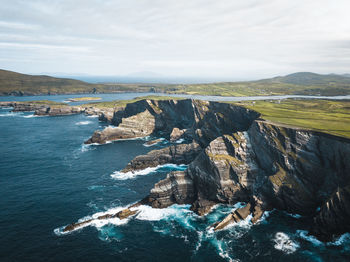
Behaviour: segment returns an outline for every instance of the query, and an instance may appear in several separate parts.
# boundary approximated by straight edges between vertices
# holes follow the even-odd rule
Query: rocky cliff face
[[[117,126],[113,129],[109,129],[95,132],[91,138],[85,143],[99,143],[103,144],[107,141],[143,137],[150,135],[157,135],[161,132],[165,137],[174,140],[183,137],[195,139],[202,147],[207,145],[210,141],[223,134],[245,130],[250,126],[251,122],[260,115],[256,112],[245,108],[223,103],[187,99],[185,100],[165,100],[161,101],[151,100],[143,100],[129,104],[124,108],[115,112],[111,123]]]
[[[195,158],[201,151],[203,149],[197,143],[193,142],[194,143],[186,144],[174,145],[157,150],[152,150],[147,154],[138,156],[131,161],[121,172],[125,172],[146,169],[144,168],[151,167],[155,167],[159,165],[167,164],[168,163],[180,165],[181,164],[188,164],[192,162]]]
[[[132,171],[169,163],[189,165],[187,170],[170,173],[164,180],[158,182],[142,202],[156,208],[163,208],[173,204],[192,204],[191,209],[201,215],[208,213],[212,206],[218,203],[233,204],[244,201],[247,205],[231,212],[223,221],[219,221],[212,226],[216,231],[231,223],[236,223],[251,214],[253,223],[259,220],[264,211],[274,208],[303,215],[313,220],[312,234],[316,235],[319,239],[327,241],[340,234],[350,231],[350,140],[317,132],[284,126],[258,119],[259,113],[245,108],[223,103],[192,100],[168,100],[162,101],[142,100],[115,110],[103,110],[96,108],[88,108],[44,105],[21,102],[1,102],[0,106],[13,106],[15,111],[34,111],[38,115],[64,115],[80,113],[98,114],[100,119],[116,125],[94,133],[86,143],[104,143],[110,140],[127,139],[152,135],[165,137],[173,142],[184,137],[188,144],[175,145],[158,150],[154,150],[131,161],[122,172]],[[73,230],[80,223],[67,226],[67,231]],[[135,214],[126,210],[126,214]]]
[[[217,230],[225,225],[236,222],[251,213],[254,221],[258,220],[264,211],[274,208],[304,215],[314,219],[315,225],[311,232],[323,240],[330,240],[333,236],[349,231],[350,211],[350,196],[349,192],[350,180],[350,140],[321,133],[282,126],[259,120],[255,120],[246,132],[236,132],[231,135],[223,135],[213,140],[196,158],[189,166],[186,171],[174,173],[156,185],[151,191],[149,197],[149,202],[152,206],[165,207],[174,203],[191,203],[194,211],[200,214],[204,214],[209,211],[211,206],[216,203],[223,203],[234,204],[241,201],[249,203],[249,207],[232,213],[220,223],[214,225]]]

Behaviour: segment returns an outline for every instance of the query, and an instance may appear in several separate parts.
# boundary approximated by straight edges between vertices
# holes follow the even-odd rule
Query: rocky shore
[[[36,104],[12,102],[1,102],[0,106],[12,106],[14,111],[34,111],[38,115],[65,115],[81,113],[98,114],[101,120],[110,122],[115,127],[109,127],[101,131],[96,131],[85,143],[97,143],[102,144],[108,141],[123,139],[131,139],[148,136],[163,137],[172,142],[183,139],[183,144],[175,144],[152,151],[145,155],[137,156],[121,172],[131,172],[168,163],[189,165],[185,171],[170,172],[166,178],[156,183],[145,198],[136,205],[125,209],[124,213],[112,214],[105,218],[112,217],[125,218],[136,213],[138,204],[149,205],[155,208],[165,208],[174,204],[191,204],[191,210],[200,215],[206,215],[216,203],[233,205],[243,201],[246,205],[232,211],[226,218],[213,224],[214,230],[220,230],[232,223],[236,223],[250,216],[252,223],[257,223],[265,211],[276,209],[299,215],[313,222],[310,232],[322,241],[328,241],[350,230],[350,139],[313,131],[273,123],[260,118],[259,113],[242,107],[224,103],[193,100],[185,100],[141,100],[117,109],[103,111],[97,108],[40,105]],[[79,222],[65,227],[64,231],[70,231],[81,226]]]
[[[295,214],[299,214],[315,222],[309,231],[323,241],[328,241],[341,234],[349,231],[350,211],[350,162],[350,140],[318,132],[285,126],[259,119],[259,114],[245,108],[222,103],[191,100],[171,101],[156,101],[146,100],[127,105],[125,109],[115,112],[112,121],[117,126],[111,130],[97,131],[87,143],[94,142],[103,143],[107,140],[130,138],[161,134],[171,141],[185,137],[188,143],[152,151],[145,155],[138,156],[127,165],[123,172],[134,171],[166,163],[189,164],[188,170],[169,173],[165,179],[157,183],[143,202],[155,208],[164,208],[174,204],[191,204],[191,210],[201,215],[208,213],[215,204],[222,203],[234,205],[238,202],[246,202],[245,206],[232,211],[225,219],[214,224],[213,229],[219,230],[232,223],[236,223],[252,215],[251,222],[256,223],[266,210],[278,209]]]
[[[87,115],[98,115],[101,121],[111,122],[113,116],[114,108],[106,108],[102,109],[94,107],[78,106],[71,106],[58,103],[57,104],[43,101],[23,102],[9,101],[11,102],[0,102],[0,107],[13,107],[12,112],[34,112],[34,115],[43,116],[57,116],[77,114],[83,113]]]

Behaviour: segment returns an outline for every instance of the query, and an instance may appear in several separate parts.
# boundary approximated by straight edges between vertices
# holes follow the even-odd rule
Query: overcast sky
[[[101,75],[125,75],[137,72],[152,72],[165,76],[204,77],[228,77],[234,79],[252,79],[286,74],[299,71],[311,71],[321,73],[350,73],[350,0],[198,0],[51,0],[1,0],[0,11],[0,68],[27,73],[57,73]]]

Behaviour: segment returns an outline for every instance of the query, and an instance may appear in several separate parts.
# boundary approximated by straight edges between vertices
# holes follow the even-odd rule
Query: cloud
[[[349,1],[345,0],[330,1],[326,0],[252,0],[240,1],[222,0],[218,1],[200,0],[185,1],[141,0],[122,1],[82,0],[73,1],[63,0],[46,1],[42,0],[25,1],[19,0],[3,0],[0,9],[0,67],[23,72],[39,73],[43,71],[75,73],[86,73],[94,75],[121,75],[141,71],[153,71],[162,75],[192,77],[210,76],[211,77],[254,78],[285,74],[296,71],[311,71],[323,73],[344,73],[350,66],[349,56],[350,30]],[[21,63],[31,59],[34,63]]]

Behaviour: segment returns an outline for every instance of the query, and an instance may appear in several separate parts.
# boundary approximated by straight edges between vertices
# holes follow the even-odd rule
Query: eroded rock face
[[[350,232],[350,185],[348,184],[347,186],[337,189],[327,201],[322,205],[320,209],[317,213],[313,220],[314,226],[311,231],[314,235],[318,236],[321,240],[328,241],[332,240],[332,235],[339,235],[345,232]]]
[[[223,135],[212,141],[197,157],[182,174],[182,179],[188,182],[192,181],[191,190],[176,191],[176,188],[172,189],[168,178],[158,183],[157,188],[164,183],[168,186],[161,194],[161,199],[173,199],[166,204],[174,203],[178,199],[193,199],[192,210],[200,214],[206,213],[213,203],[224,203],[233,204],[239,201],[250,203],[249,212],[253,217],[252,222],[258,221],[264,211],[274,208],[311,217],[315,216],[315,223],[314,234],[324,239],[329,239],[333,236],[349,231],[350,197],[349,191],[350,181],[350,140],[317,132],[287,127],[259,120],[255,120],[247,132],[237,132],[230,135]],[[231,222],[237,222],[237,214],[233,213],[217,225],[218,229]],[[169,197],[167,193],[172,194],[177,191],[177,198]],[[158,201],[157,196],[153,194],[152,203]],[[191,192],[189,196],[180,195],[187,192]],[[316,211],[318,206],[322,206],[320,212]]]
[[[34,114],[41,116],[39,115],[55,116],[64,115],[79,114],[83,112],[83,109],[80,107],[62,106],[58,107],[42,107],[38,109],[36,109]]]
[[[155,120],[153,115],[151,115],[147,110],[139,113],[128,118],[123,119],[121,123],[116,127],[108,127],[101,131],[96,131],[90,139],[89,139],[84,143],[88,144],[95,143],[103,144],[109,141],[115,140],[126,139],[139,138],[147,136],[153,133],[155,124]]]
[[[182,129],[180,130],[179,128],[175,127],[172,131],[170,135],[170,141],[173,142],[174,142],[180,139],[181,137],[182,139],[184,135],[187,131],[187,129]]]
[[[107,141],[143,137],[161,132],[167,138],[179,138],[184,136],[193,139],[203,147],[207,146],[209,142],[221,135],[235,131],[246,130],[254,120],[260,115],[256,112],[242,107],[221,103],[186,99],[188,100],[164,100],[160,101],[150,100],[143,100],[128,104],[125,108],[115,111],[111,123],[118,127],[113,130],[99,131],[95,132],[91,138],[85,143],[104,143]]]
[[[185,173],[181,171],[172,172],[167,175],[166,179],[162,180],[156,184],[150,193],[147,200],[149,205],[155,208],[165,208],[175,203],[180,204],[191,204],[195,199],[194,188],[193,181],[187,177]]]
[[[144,169],[148,167],[154,167],[165,164],[170,163],[179,165],[182,164],[188,164],[192,162],[202,149],[197,143],[194,142],[190,144],[186,144],[174,145],[157,150],[152,150],[147,154],[138,156],[131,161],[122,172],[126,172],[131,171],[140,170]]]
[[[92,222],[95,220],[104,220],[114,218],[125,219],[136,214],[137,212],[137,210],[131,210],[130,208],[126,208],[114,214],[107,214],[100,216],[95,219],[91,219],[83,221],[84,222],[73,223],[67,226],[63,229],[63,232],[69,232],[79,228]]]

